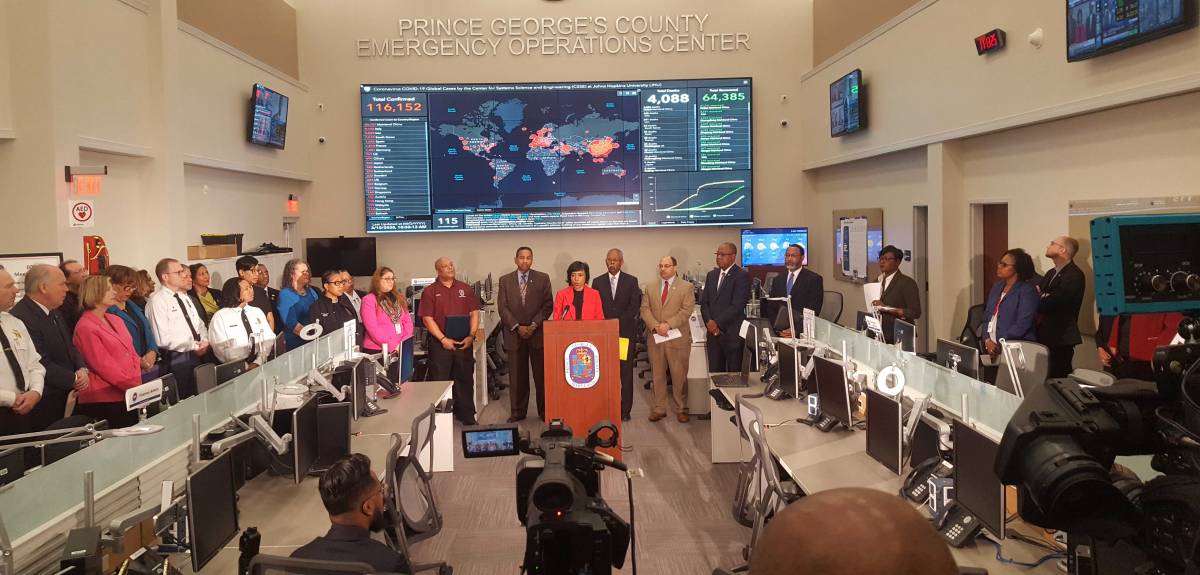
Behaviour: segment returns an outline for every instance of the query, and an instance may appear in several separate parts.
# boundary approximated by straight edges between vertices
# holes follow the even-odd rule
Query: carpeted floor
[[[648,422],[650,392],[636,381],[632,420],[624,424],[625,443],[633,448],[623,457],[631,469],[641,468],[645,476],[634,479],[634,500],[639,572],[652,575],[709,574],[715,566],[730,567],[741,562],[741,547],[748,541],[749,531],[731,519],[731,500],[736,481],[736,466],[731,464],[713,465],[709,462],[709,421],[694,419],[684,425],[669,417],[655,423]],[[455,472],[435,475],[434,487],[446,523],[441,533],[414,546],[414,558],[417,562],[440,560],[449,561],[457,575],[519,574],[525,546],[525,531],[516,517],[515,474],[518,457],[465,460],[456,452]],[[629,509],[627,486],[622,473],[607,469],[602,476],[602,495],[611,508],[628,521]],[[509,414],[507,392],[502,392],[500,400],[489,403],[478,418],[480,424],[504,423]],[[536,436],[542,423],[536,419],[536,405],[528,410],[534,417],[523,422],[522,429]],[[621,570],[613,572],[633,573],[630,554]]]

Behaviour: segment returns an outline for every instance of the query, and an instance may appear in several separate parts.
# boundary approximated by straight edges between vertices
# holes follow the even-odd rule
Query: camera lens
[[[532,496],[533,502],[538,509],[544,512],[567,511],[573,503],[573,491],[569,485],[555,481],[542,483],[536,486]]]
[[[1029,496],[1046,517],[1054,518],[1053,524],[1044,527],[1065,529],[1107,540],[1128,536],[1139,515],[1133,504],[1113,485],[1107,469],[1084,451],[1079,444],[1067,438],[1050,436],[1033,441],[1022,455],[1021,474],[1023,484],[1027,487]]]

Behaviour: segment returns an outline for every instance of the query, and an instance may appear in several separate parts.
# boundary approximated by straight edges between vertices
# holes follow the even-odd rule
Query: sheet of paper
[[[876,308],[871,303],[878,300],[881,298],[881,291],[882,285],[878,282],[874,282],[872,283],[863,284],[863,289],[865,308],[868,313],[874,312]]]
[[[653,333],[654,341],[658,344],[663,343],[682,337],[682,332],[678,329],[669,329],[667,336],[662,336],[657,333]]]
[[[619,358],[622,362],[628,359],[629,340],[630,339],[622,337],[618,339],[619,343]]]
[[[752,324],[747,321],[743,320],[739,329],[739,338],[746,339],[747,335],[752,328]]]
[[[697,306],[697,310],[689,318],[689,327],[693,341],[705,341],[708,333]]]

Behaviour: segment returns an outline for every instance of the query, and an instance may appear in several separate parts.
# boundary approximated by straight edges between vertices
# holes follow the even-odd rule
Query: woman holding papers
[[[600,293],[588,285],[590,278],[590,269],[586,263],[579,261],[573,261],[567,269],[567,279],[568,287],[562,289],[556,295],[551,320],[604,320],[604,316]]]
[[[870,304],[880,313],[883,334],[887,343],[894,343],[894,325],[897,318],[911,322],[919,318],[922,313],[918,286],[914,279],[901,273],[898,268],[903,258],[903,252],[891,244],[879,251],[878,262],[880,273],[878,291],[880,295]]]

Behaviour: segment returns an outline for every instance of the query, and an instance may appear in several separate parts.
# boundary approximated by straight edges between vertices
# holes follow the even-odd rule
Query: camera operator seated
[[[295,550],[292,554],[293,558],[367,563],[380,572],[391,573],[411,573],[410,561],[382,542],[371,538],[371,533],[381,531],[386,527],[385,504],[382,484],[371,468],[371,461],[365,454],[353,453],[335,462],[320,478],[319,489],[322,501],[329,514],[332,525],[326,534]]]
[[[800,499],[777,514],[766,527],[751,556],[749,572],[755,575],[791,575],[797,573],[816,573],[870,575],[957,575],[959,571],[947,545],[924,517],[901,498],[886,492],[863,488],[844,488],[821,492]]]

